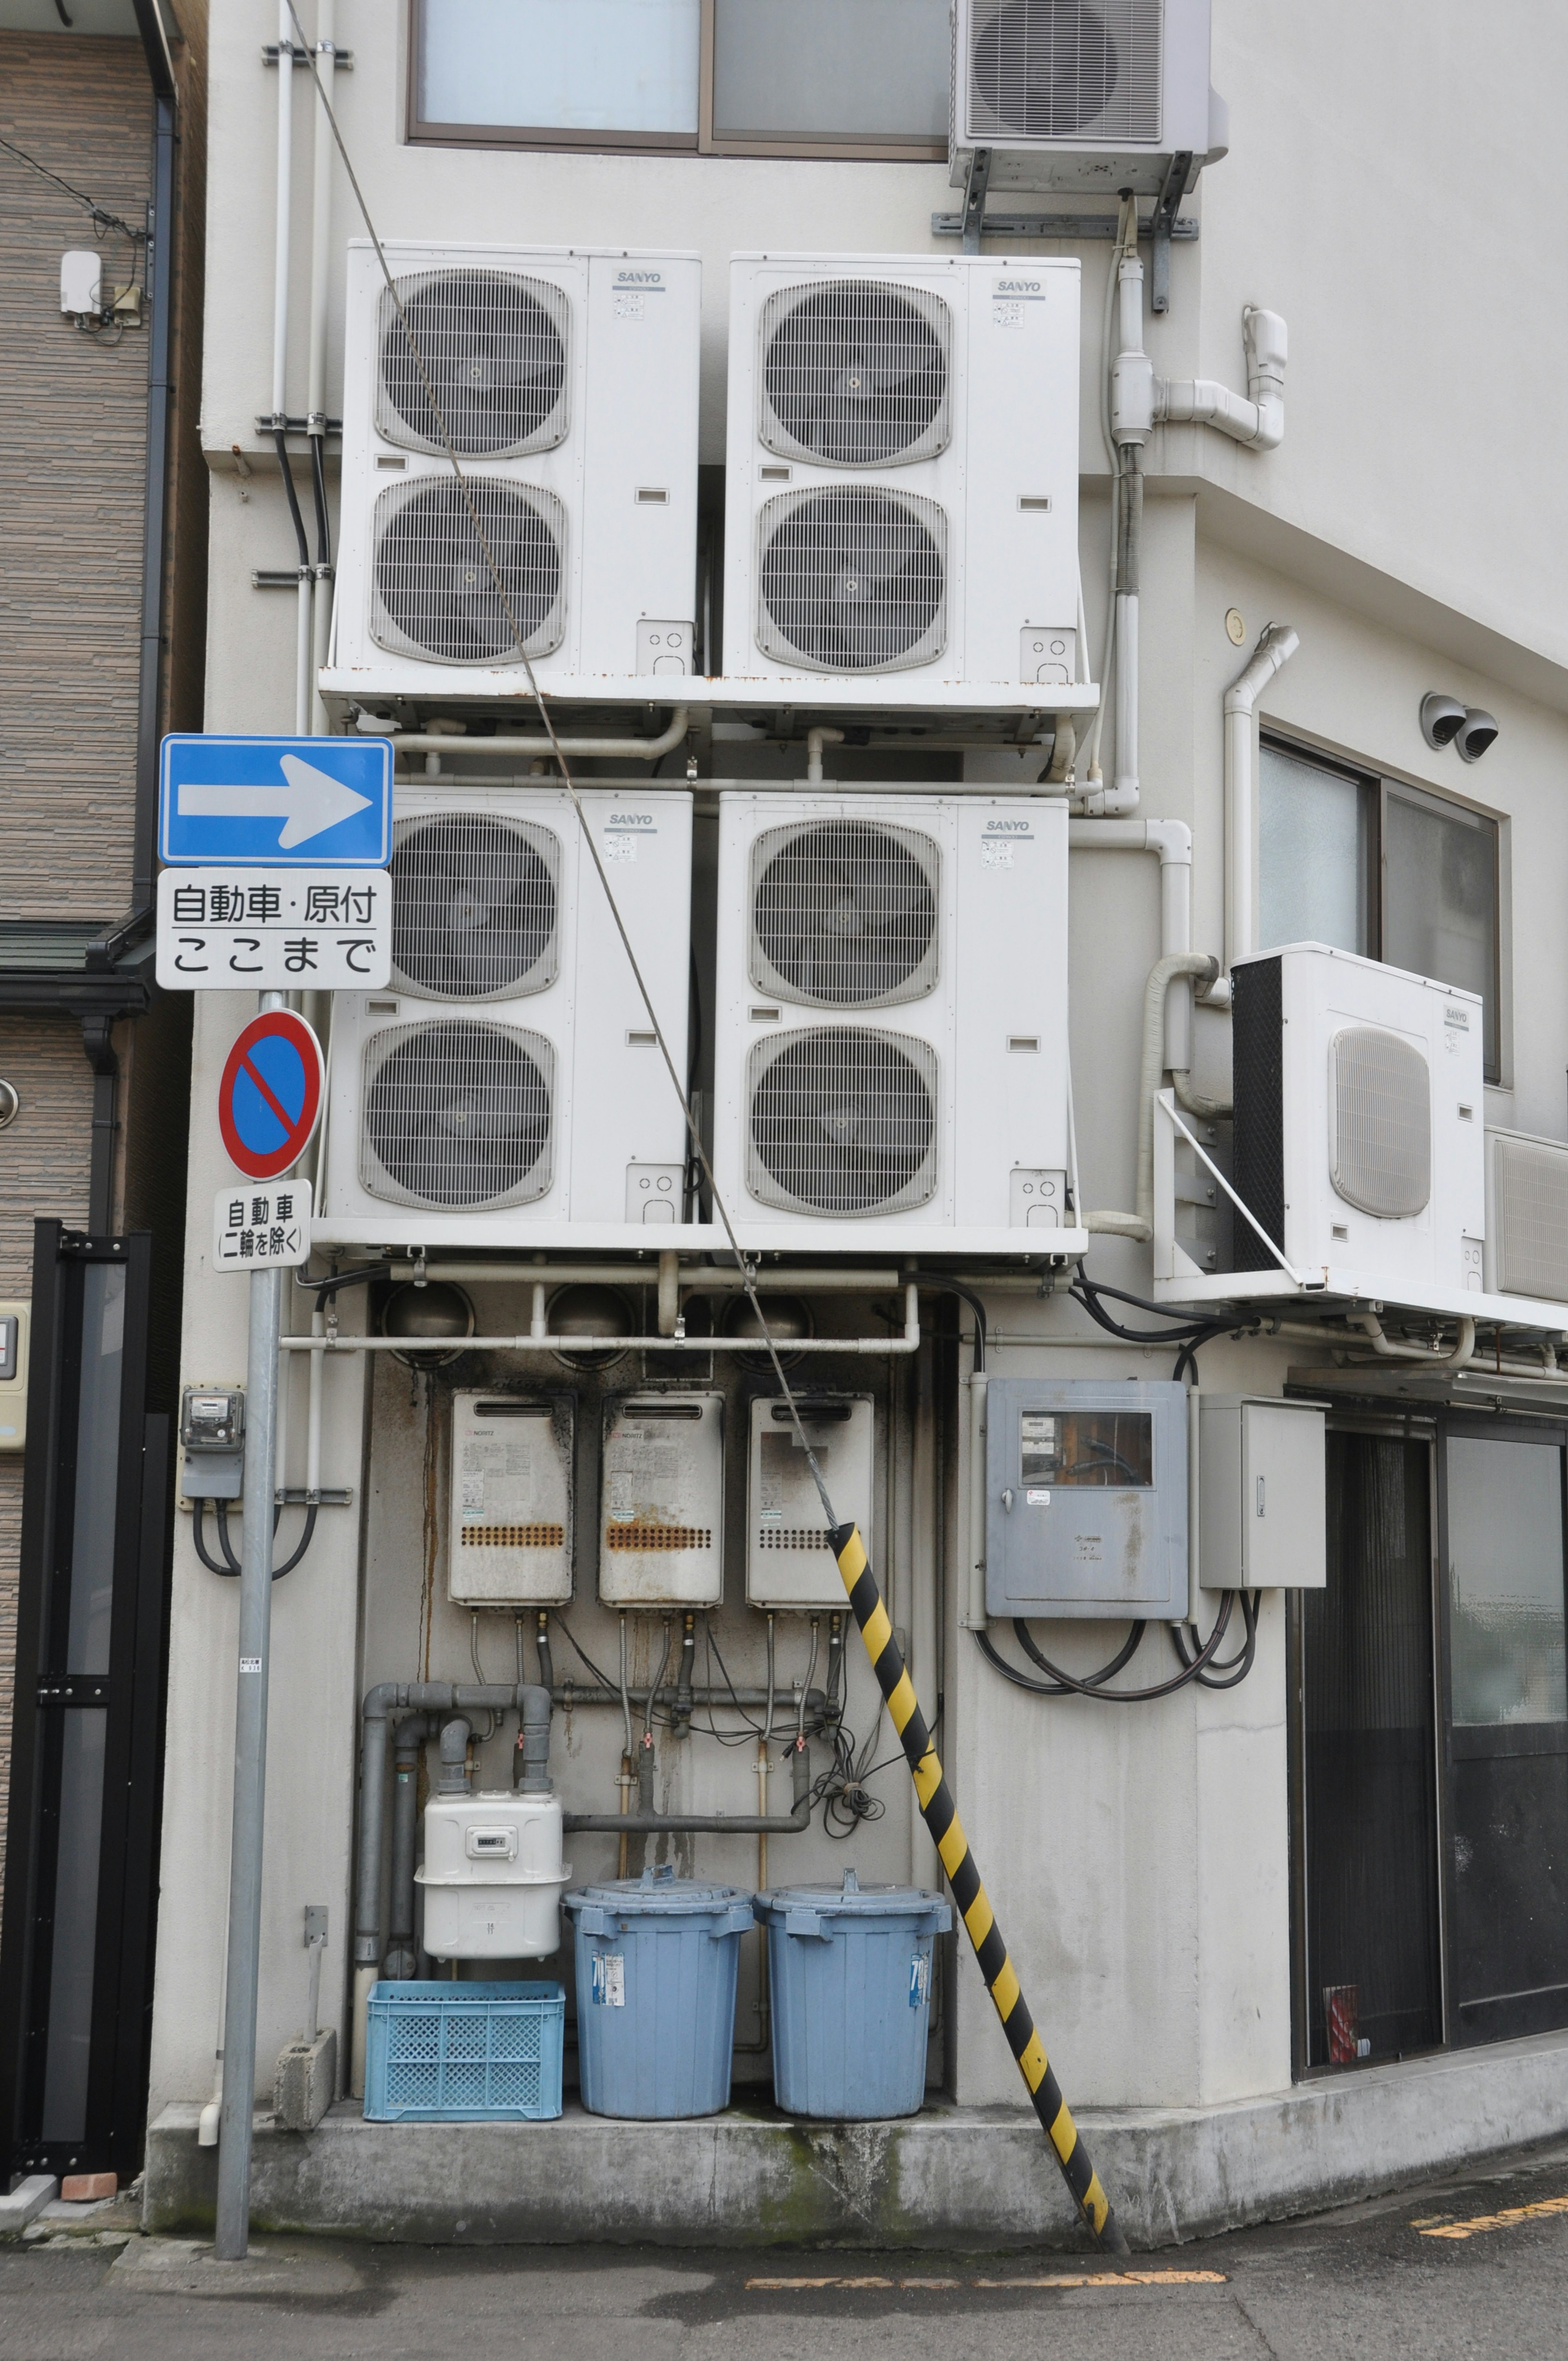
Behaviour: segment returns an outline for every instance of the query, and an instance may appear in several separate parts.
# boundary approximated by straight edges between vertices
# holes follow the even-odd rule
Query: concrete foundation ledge
[[[308,2135],[282,2131],[269,2115],[256,2118],[251,2217],[258,2231],[307,2231],[431,2243],[918,2246],[979,2249],[1085,2244],[1051,2154],[1032,2114],[1016,2109],[959,2109],[938,2103],[907,2121],[816,2125],[740,2109],[696,2121],[647,2124],[590,2116],[575,2106],[554,2124],[399,2125],[366,2123],[356,2104],[339,2104]],[[1145,2248],[1344,2202],[1568,2132],[1568,2032],[1345,2074],[1207,2109],[1085,2110],[1080,2126],[1132,2243]],[[148,2131],[143,2225],[149,2233],[203,2233],[214,2224],[216,2154],[197,2147],[199,2103],[166,2107]]]

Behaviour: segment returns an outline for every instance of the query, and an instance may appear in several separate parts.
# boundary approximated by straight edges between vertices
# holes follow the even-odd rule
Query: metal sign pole
[[[249,1327],[229,1914],[214,2257],[221,2260],[242,2259],[247,2252],[260,1933],[279,1354],[284,1272],[279,1268],[256,1268],[249,1274]],[[282,993],[261,994],[262,1012],[286,1005]]]

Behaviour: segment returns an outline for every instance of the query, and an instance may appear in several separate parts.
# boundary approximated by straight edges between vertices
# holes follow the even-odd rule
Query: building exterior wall
[[[1391,11],[1372,29],[1346,0],[1315,10],[1216,0],[1213,79],[1230,103],[1234,146],[1190,201],[1202,236],[1173,247],[1170,313],[1146,325],[1156,371],[1241,381],[1243,303],[1283,312],[1292,337],[1284,449],[1266,457],[1197,429],[1160,429],[1148,450],[1141,664],[1144,812],[1192,827],[1194,946],[1223,949],[1223,696],[1265,622],[1293,623],[1301,650],[1263,697],[1263,724],[1494,813],[1502,829],[1504,1070],[1486,1118],[1561,1137],[1568,1015],[1556,906],[1567,856],[1568,632],[1559,583],[1568,481],[1525,460],[1539,440],[1539,386],[1563,375],[1564,322],[1538,304],[1518,159],[1549,153],[1568,30],[1544,7],[1531,12],[1541,71],[1488,84],[1464,70],[1471,20],[1458,5]],[[908,1631],[927,1707],[944,1695],[943,1750],[974,1850],[1065,2087],[1077,2103],[1206,2107],[1283,2087],[1291,2077],[1286,1628],[1278,1593],[1265,1599],[1255,1668],[1242,1687],[1135,1708],[1025,1697],[997,1682],[962,1629],[966,1395],[918,1433],[916,1538],[893,1563],[894,1621]],[[334,100],[378,231],[387,236],[696,247],[704,255],[703,460],[722,460],[728,258],[732,250],[927,251],[931,212],[955,204],[945,167],[453,149],[402,145],[404,49],[367,0],[339,0],[335,38],[356,52]],[[336,1518],[276,1604],[258,2088],[299,2005],[298,1906],[325,1897],[334,1914],[323,2022],[345,2023],[356,1695],[374,1678],[465,1678],[467,1633],[448,1611],[421,1624],[426,1444],[415,1388],[380,1364],[369,1412],[357,1365],[330,1370],[326,1481],[366,1483],[365,1519]],[[231,0],[216,16],[203,441],[213,473],[207,723],[213,730],[287,729],[292,697],[292,602],[254,591],[249,570],[293,564],[282,492],[253,422],[267,406],[270,317],[255,292],[272,229],[272,119],[257,53],[271,25],[261,0]],[[171,1766],[152,2104],[205,2095],[220,2004],[236,1603],[180,1543],[175,1569]],[[1132,1207],[1143,990],[1159,947],[1159,878],[1147,857],[1089,851],[1072,855],[1070,1021],[1080,1159],[1091,1205]],[[245,1367],[243,1291],[210,1272],[206,1207],[224,1166],[206,1109],[245,1005],[211,996],[197,1007],[185,1377],[236,1379]],[[1100,1338],[1061,1297],[995,1296],[992,1322],[1039,1342],[998,1349],[1003,1373],[1168,1377],[1167,1354]],[[1109,515],[1099,418],[1098,327],[1108,245],[1083,240],[1082,566],[1091,649],[1104,646]],[[959,1956],[946,2039],[959,2101],[1013,2103],[1018,2082],[972,1961]],[[792,1876],[854,1861],[863,1876],[935,1876],[894,1772],[886,1818],[830,1855],[814,1835],[786,1856]],[[1421,694],[1442,686],[1498,716],[1500,741],[1480,770],[1427,748],[1416,721]],[[1205,1386],[1274,1394],[1310,1354],[1294,1345],[1216,1340],[1202,1354]],[[568,1808],[612,1808],[606,1746],[556,1724]],[[1102,1236],[1091,1265],[1104,1281],[1147,1294],[1148,1249]],[[1228,1083],[1227,1020],[1198,1011],[1195,1084]],[[1054,1646],[1080,1672],[1112,1653],[1121,1629],[1052,1626]],[[587,1601],[572,1616],[590,1655],[614,1645],[613,1622]],[[334,183],[333,250],[364,230],[341,175]],[[969,782],[1021,783],[1013,757],[967,757]],[[341,380],[342,276],[334,272],[329,408]],[[306,187],[310,110],[296,104],[295,190]],[[290,410],[303,411],[303,336],[291,344]],[[1138,1661],[1151,1680],[1174,1668],[1157,1630]],[[736,1678],[757,1676],[757,1635],[737,1631]],[[308,221],[295,202],[295,287],[308,273]],[[572,1848],[577,1875],[603,1873],[605,1853],[587,1839]],[[728,1808],[750,1807],[732,1761]]]

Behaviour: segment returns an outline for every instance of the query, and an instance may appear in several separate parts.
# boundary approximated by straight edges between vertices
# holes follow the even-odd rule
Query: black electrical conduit
[[[206,1569],[222,1577],[238,1576],[242,1569],[234,1550],[228,1530],[228,1503],[226,1499],[208,1500],[205,1497],[192,1499],[192,1533],[197,1554]],[[312,1543],[317,1521],[320,1503],[311,1502],[306,1505],[306,1517],[298,1545],[284,1564],[273,1569],[272,1580],[276,1581],[294,1570],[302,1560]],[[217,1532],[224,1563],[213,1558],[204,1539],[204,1514],[209,1504],[214,1509]],[[273,1532],[275,1535],[281,1512],[280,1506],[274,1510]]]

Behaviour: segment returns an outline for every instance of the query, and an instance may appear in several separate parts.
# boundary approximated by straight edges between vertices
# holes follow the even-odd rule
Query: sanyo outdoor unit
[[[1321,945],[1304,943],[1237,961],[1234,972],[1234,1178],[1239,1195],[1297,1271],[1335,1290],[1441,1309],[1456,1294],[1481,1290],[1486,1226],[1482,1003],[1476,994]],[[1236,1268],[1277,1272],[1280,1266],[1240,1214],[1234,1222]]]
[[[330,681],[349,693],[458,695],[519,687],[525,652],[542,683],[691,671],[695,595],[700,267],[695,256],[392,243],[385,248],[395,297],[368,243],[349,246],[341,535]]]
[[[851,686],[860,703],[961,702],[964,689],[1017,693],[1024,683],[1066,686],[1079,680],[1077,522],[1080,267],[1075,259],[754,255],[735,258],[731,281],[724,659],[726,675],[786,682],[795,701],[841,701]]]
[[[905,1245],[1025,1253],[1083,1250],[1068,1200],[1067,957],[1067,814],[1058,799],[729,794],[720,797],[715,1174],[740,1235],[757,1244],[892,1252]]]
[[[1568,1303],[1568,1147],[1562,1142],[1498,1129],[1486,1131],[1486,1291]]]
[[[560,789],[488,790],[455,785],[398,790],[394,827],[391,983],[386,992],[335,995],[330,1042],[324,1201],[313,1233],[320,1241],[508,1243],[564,1224],[646,1233],[650,1218],[679,1221],[685,1148],[684,1120],[570,801]],[[691,806],[684,792],[583,789],[579,792],[679,1071],[686,1036]]]
[[[1211,0],[954,0],[950,149],[953,184],[964,185],[975,150],[989,151],[992,187],[1079,192],[1159,193],[1174,168],[1178,193],[1190,187],[1202,165],[1225,155],[1228,137],[1225,105],[1210,88]]]

